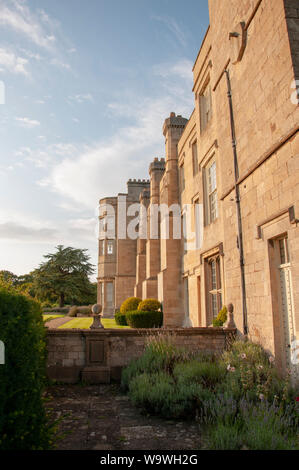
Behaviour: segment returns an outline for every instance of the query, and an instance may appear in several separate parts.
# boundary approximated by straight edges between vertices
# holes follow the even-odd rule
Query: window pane
[[[215,190],[209,197],[210,213],[210,220],[211,222],[215,220],[217,218],[218,214],[217,198],[217,194]]]
[[[213,162],[208,171],[208,177],[209,189],[209,193],[212,193],[216,188],[216,162]]]
[[[109,254],[113,254],[113,243],[112,241],[108,241],[107,252]]]
[[[107,306],[111,306],[113,302],[113,284],[112,282],[108,282],[106,285],[106,287],[107,303],[106,301]]]
[[[216,263],[214,259],[211,263],[211,280],[212,290],[216,290],[217,288],[216,268]]]
[[[280,256],[280,262],[281,264],[285,264],[286,263],[286,259],[285,246],[284,239],[281,239],[280,241],[279,239]]]
[[[217,317],[218,313],[217,302],[217,294],[211,294],[212,302],[212,314],[213,318]]]

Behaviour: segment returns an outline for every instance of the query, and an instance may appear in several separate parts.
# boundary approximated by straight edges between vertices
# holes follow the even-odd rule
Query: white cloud
[[[27,117],[16,117],[15,119],[22,127],[30,129],[34,128],[38,126],[40,126],[40,122],[36,120],[31,119]]]
[[[15,152],[15,156],[20,158],[24,161],[31,162],[35,167],[40,168],[47,168],[56,164],[61,161],[61,157],[75,156],[78,154],[78,150],[74,144],[68,143],[56,143],[58,144],[44,145],[40,148],[21,147]],[[37,136],[41,146],[46,139],[45,136]]]
[[[52,58],[50,62],[51,64],[63,69],[70,70],[71,68],[69,64],[62,61],[56,58]]]
[[[55,223],[45,219],[38,219],[30,215],[17,212],[7,212],[1,209],[0,212],[0,241],[13,241],[21,243],[49,243],[56,244],[60,243],[70,245],[81,242],[86,243],[92,242],[96,245],[96,233],[97,221],[96,217],[91,217],[66,219],[63,224]]]
[[[39,228],[28,227],[14,222],[6,222],[4,223],[0,223],[0,239],[9,240],[29,241],[34,242],[47,242],[55,240],[56,231],[55,229]]]
[[[152,16],[152,19],[161,22],[167,26],[167,27],[181,45],[185,47],[187,44],[186,34],[184,32],[180,27],[177,21],[172,17],[167,16],[163,17],[159,16]]]
[[[105,196],[112,196],[125,190],[126,181],[130,178],[144,178],[148,176],[148,165],[154,156],[164,156],[164,139],[162,133],[163,120],[173,111],[189,118],[194,106],[193,97],[190,87],[190,77],[185,71],[184,67],[192,63],[181,62],[172,66],[174,87],[169,87],[169,78],[160,77],[161,82],[158,87],[166,94],[153,98],[138,96],[123,98],[125,102],[112,101],[108,106],[110,113],[115,113],[116,117],[124,116],[135,120],[134,124],[120,128],[112,138],[100,142],[85,151],[74,154],[55,165],[49,175],[39,183],[76,202],[79,206],[96,207],[98,199]],[[176,87],[181,90],[178,94]]]
[[[192,71],[193,63],[190,59],[182,59],[174,64],[165,64],[154,67],[154,73],[157,75],[165,78],[173,76],[179,77],[186,80],[190,81],[191,84],[193,80],[193,75]]]
[[[39,17],[31,12],[26,3],[13,0],[8,3],[9,7],[7,6],[7,2],[0,0],[0,25],[8,27],[23,35],[39,46],[48,49],[52,47],[54,34],[46,32],[41,24]]]
[[[92,94],[88,93],[84,94],[79,94],[71,96],[68,97],[69,100],[73,102],[82,103],[87,101],[92,102],[94,101],[93,98]]]
[[[28,60],[21,57],[16,56],[13,52],[2,48],[0,48],[0,69],[8,71],[17,74],[22,74],[26,76],[30,73],[26,70],[27,63],[28,65]]]

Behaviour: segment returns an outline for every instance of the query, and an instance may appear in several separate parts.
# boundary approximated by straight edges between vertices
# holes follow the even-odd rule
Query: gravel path
[[[72,320],[72,317],[69,317],[68,316],[64,317],[56,318],[46,322],[45,325],[47,328],[51,329],[55,329],[64,324],[65,323],[70,322],[68,321]]]
[[[47,406],[51,409],[55,419],[60,417],[59,433],[61,437],[56,444],[56,450],[195,450],[200,449],[200,436],[198,424],[194,421],[186,421],[182,422],[151,417],[141,415],[137,409],[131,404],[128,397],[120,392],[118,385],[94,385],[90,386],[74,385],[67,385],[59,386],[55,385],[48,388],[47,394],[50,399]]]

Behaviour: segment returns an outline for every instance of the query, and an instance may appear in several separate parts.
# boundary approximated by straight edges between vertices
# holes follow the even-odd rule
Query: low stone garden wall
[[[59,382],[70,383],[75,383],[82,380],[91,383],[110,383],[111,380],[120,381],[122,367],[126,366],[131,360],[141,355],[144,350],[147,337],[151,334],[164,331],[174,335],[175,343],[179,346],[183,346],[192,351],[198,351],[221,352],[226,348],[228,343],[236,332],[234,328],[202,328],[185,328],[161,330],[107,329],[102,330],[50,329],[47,332],[48,361],[47,368],[48,377]]]

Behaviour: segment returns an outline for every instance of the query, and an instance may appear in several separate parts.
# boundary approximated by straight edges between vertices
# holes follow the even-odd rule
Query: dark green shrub
[[[173,375],[179,383],[191,384],[192,383],[199,383],[208,388],[212,388],[218,383],[223,381],[227,373],[226,367],[224,363],[218,362],[201,362],[194,360],[189,362],[176,364],[173,371]]]
[[[292,450],[299,449],[298,436],[298,426],[293,434],[290,425],[290,417],[283,412],[277,406],[269,405],[266,403],[261,403],[260,405],[250,409],[245,417],[244,436],[245,445],[251,450]]]
[[[42,396],[44,390],[46,361],[45,338],[45,331],[40,304],[24,296],[5,289],[0,289],[0,339],[5,345],[5,365],[0,365],[0,450],[22,450],[45,449],[49,448],[50,438]]]
[[[145,413],[157,414],[165,418],[178,418],[192,416],[195,411],[196,405],[201,389],[200,385],[196,384],[186,385],[182,383],[175,385],[173,380],[165,371],[153,374],[141,374],[134,378],[130,384],[129,389],[129,395],[133,403]]]
[[[296,435],[299,427],[293,428],[290,424],[290,419],[292,416],[276,405],[263,402],[258,405],[253,406],[250,401],[242,400],[239,409],[239,414],[232,420],[224,420],[219,417],[215,422],[214,426],[210,426],[208,432],[208,439],[205,445],[212,450],[237,450],[241,449],[252,450],[294,450],[299,448]]]
[[[149,298],[150,299],[146,299],[140,302],[138,306],[138,310],[146,312],[151,311],[157,311],[161,310],[161,304],[158,300]]]
[[[124,314],[130,311],[132,311],[137,310],[138,306],[141,301],[141,299],[136,297],[130,297],[123,302],[120,308],[120,312]]]
[[[132,311],[126,313],[126,317],[127,323],[131,328],[160,328],[163,323],[163,316],[162,312],[158,311],[148,311],[148,312],[136,310]]]
[[[230,351],[224,352],[222,358],[227,367],[229,372],[223,385],[223,389],[229,390],[234,393],[235,398],[245,396],[254,401],[259,401],[261,396],[271,402],[273,401],[274,397],[281,399],[287,399],[292,392],[288,379],[284,380],[280,379],[276,369],[270,361],[268,355],[260,345],[247,341],[236,341],[233,345]]]
[[[144,353],[138,358],[131,361],[127,367],[122,370],[121,386],[124,391],[128,390],[130,382],[137,376],[143,373],[156,373],[160,371],[166,372],[171,374],[175,363],[184,360],[186,355],[185,351],[175,346],[169,337],[165,334],[160,333],[159,335],[149,337],[147,343]]]
[[[116,312],[114,317],[115,319],[116,324],[122,326],[128,326],[126,318],[126,314],[122,314],[121,312]]]
[[[240,430],[240,425],[237,421],[236,423],[226,425],[221,423],[217,424],[216,426],[210,427],[208,434],[207,440],[204,444],[204,449],[215,450],[238,450],[242,449],[243,445],[243,441],[242,436]]]

